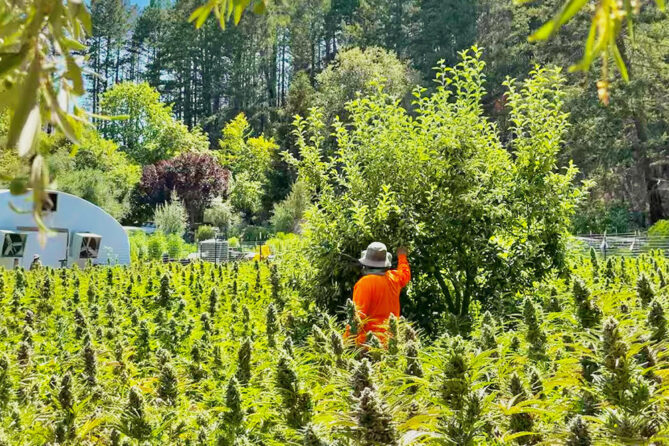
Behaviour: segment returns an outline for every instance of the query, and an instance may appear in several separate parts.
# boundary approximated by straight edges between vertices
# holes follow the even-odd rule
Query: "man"
[[[33,260],[30,266],[30,271],[38,269],[42,266],[40,258],[41,257],[37,254],[35,254],[33,258]]]
[[[353,293],[353,301],[356,306],[362,324],[358,332],[357,343],[361,344],[365,342],[367,332],[371,331],[378,335],[380,339],[385,341],[385,334],[387,321],[391,314],[400,317],[400,292],[408,284],[411,279],[410,267],[408,261],[406,248],[399,248],[397,252],[398,258],[398,266],[396,270],[390,270],[392,257],[383,243],[375,242],[369,245],[367,250],[363,251],[359,261],[363,266],[363,277],[356,283]]]

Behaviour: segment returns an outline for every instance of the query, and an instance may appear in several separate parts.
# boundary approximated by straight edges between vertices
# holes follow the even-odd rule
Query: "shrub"
[[[333,312],[343,306],[360,271],[358,265],[341,259],[355,258],[374,239],[386,242],[391,250],[406,244],[413,246],[412,267],[421,280],[412,286],[403,310],[435,334],[439,321],[432,315],[448,313],[467,319],[472,300],[487,305],[489,298],[530,286],[534,280],[565,266],[565,243],[570,218],[581,190],[572,184],[577,172],[573,166],[558,172],[555,167],[567,121],[563,107],[562,78],[557,71],[538,69],[520,85],[513,81],[506,82],[513,137],[507,143],[483,113],[483,66],[478,49],[473,54],[463,52],[463,61],[453,70],[442,66],[437,73],[438,88],[431,96],[424,96],[421,89],[415,90],[416,109],[409,113],[383,91],[348,103],[351,125],[334,124],[338,150],[332,158],[324,156],[325,124],[318,109],[307,119],[297,118],[295,124],[300,160],[288,156],[317,202],[306,214],[304,229],[308,247],[305,254],[316,271],[305,290],[321,307]]]
[[[178,198],[175,193],[173,193],[171,202],[158,206],[155,211],[154,216],[154,220],[157,228],[165,234],[170,235],[170,234],[183,235],[187,226],[187,214],[185,209]]]
[[[216,233],[213,227],[207,225],[203,225],[199,227],[198,228],[196,232],[196,240],[199,241],[208,240],[214,238]]]
[[[239,238],[235,237],[232,237],[228,239],[229,247],[232,248],[239,248],[240,246],[240,242]]]
[[[235,212],[230,202],[225,202],[219,198],[213,200],[211,205],[204,213],[204,221],[211,224],[222,232],[227,234],[229,231],[233,231],[240,224],[241,220],[240,216]]]
[[[304,213],[309,204],[309,194],[305,184],[299,181],[294,184],[290,193],[286,199],[280,203],[275,203],[272,217],[270,221],[275,231],[280,232],[299,232]]]
[[[148,242],[149,238],[144,231],[132,231],[129,237],[130,245],[131,259],[134,263],[134,261],[142,260],[148,257]]]
[[[167,253],[171,259],[177,259],[181,258],[183,249],[181,248],[184,243],[183,239],[177,234],[170,234],[167,238]]]
[[[163,254],[167,249],[167,245],[165,237],[161,232],[156,232],[148,239],[147,252],[149,259],[153,260],[157,260],[161,258]]]
[[[649,228],[648,233],[649,237],[669,237],[669,220],[658,220],[654,225]]]
[[[229,172],[222,168],[216,159],[211,155],[200,153],[187,153],[167,161],[162,161],[154,165],[144,166],[140,187],[152,204],[166,203],[172,193],[171,201],[173,202],[175,193],[184,204],[191,224],[202,221],[204,211],[214,198],[227,192],[229,179]]]

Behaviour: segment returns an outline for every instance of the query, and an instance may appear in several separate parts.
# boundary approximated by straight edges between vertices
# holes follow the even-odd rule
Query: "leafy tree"
[[[573,185],[577,169],[556,170],[556,160],[567,125],[560,75],[552,70],[537,69],[520,85],[511,80],[506,85],[514,138],[503,145],[495,126],[483,116],[481,101],[485,94],[480,51],[463,55],[463,61],[452,70],[443,66],[437,75],[438,87],[435,93],[426,97],[416,89],[416,107],[410,115],[388,94],[381,92],[349,103],[351,127],[335,123],[337,151],[333,158],[324,157],[323,117],[317,112],[306,120],[298,118],[296,124],[301,160],[292,159],[317,202],[305,215],[306,254],[316,271],[309,288],[313,298],[322,306],[334,311],[343,305],[360,271],[344,258],[357,258],[361,249],[374,239],[388,242],[390,250],[401,244],[412,244],[414,275],[421,278],[410,290],[411,299],[404,307],[409,315],[419,316],[424,324],[434,329],[434,315],[447,311],[466,320],[473,299],[488,305],[489,298],[531,285],[532,281],[564,265],[564,239],[580,190]]]
[[[229,177],[229,172],[222,168],[213,156],[205,153],[186,153],[172,159],[144,167],[140,187],[150,203],[162,203],[168,200],[169,195],[173,192],[182,200],[188,212],[188,217],[191,224],[202,220],[204,211],[214,197],[225,194],[228,187]]]
[[[365,49],[353,48],[339,53],[334,61],[321,73],[316,78],[317,91],[315,103],[325,114],[329,123],[337,116],[343,120],[347,120],[347,114],[346,103],[357,98],[358,94],[365,96],[373,93],[379,87],[372,82],[380,82],[384,87],[384,92],[397,99],[403,99],[409,92],[413,84],[414,74],[410,69],[407,64],[399,60],[395,54],[378,47],[372,47]]]
[[[236,175],[244,173],[250,180],[257,181],[264,185],[267,180],[267,176],[271,163],[273,154],[278,147],[274,142],[263,137],[249,137],[250,127],[244,114],[239,114],[236,118],[227,124],[223,130],[223,137],[219,142],[221,150],[217,153],[222,164]]]
[[[10,171],[7,179],[12,181],[10,189],[13,193],[24,193],[30,186],[33,197],[33,213],[36,223],[42,230],[46,228],[41,218],[42,205],[46,198],[46,188],[49,182],[49,177],[44,154],[39,150],[42,125],[49,124],[63,133],[72,141],[78,141],[82,121],[86,121],[84,112],[76,105],[75,99],[84,94],[84,83],[81,69],[74,55],[86,47],[82,43],[84,35],[91,32],[91,19],[85,3],[54,0],[46,8],[41,0],[30,0],[15,2],[3,0],[0,4],[0,13],[4,24],[0,31],[0,80],[3,85],[0,107],[6,107],[12,112],[5,143],[9,149],[15,149],[19,157],[32,168],[29,177],[18,177],[16,171]]]
[[[240,114],[223,128],[223,137],[219,142],[221,150],[218,154],[221,163],[232,172],[233,179],[230,189],[230,202],[235,209],[245,214],[248,221],[261,209],[264,190],[269,184],[268,174],[272,163],[272,157],[278,147],[273,140],[262,137],[250,137],[250,126],[244,115]]]
[[[230,199],[230,204],[238,211],[246,216],[247,221],[251,220],[254,214],[260,211],[262,204],[262,194],[263,196],[262,182],[252,180],[246,172],[235,176],[231,184]]]
[[[133,189],[139,182],[141,171],[140,167],[131,163],[125,153],[121,152],[114,142],[104,139],[93,129],[89,129],[82,133],[81,142],[76,151],[72,149],[72,144],[62,137],[57,137],[51,150],[53,154],[49,157],[49,169],[53,176],[55,188],[81,197],[101,207],[117,219],[122,219],[129,213],[131,204],[130,197]]]
[[[100,126],[103,135],[119,144],[120,148],[136,163],[144,165],[167,159],[184,152],[196,152],[208,149],[208,139],[198,128],[190,132],[185,125],[172,117],[171,107],[160,102],[160,94],[146,83],[138,84],[126,82],[116,85],[101,96],[101,113],[109,116],[124,118],[101,121]]]

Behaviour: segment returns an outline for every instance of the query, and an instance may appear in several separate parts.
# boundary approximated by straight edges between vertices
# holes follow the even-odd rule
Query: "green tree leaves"
[[[225,29],[227,20],[228,22],[232,17],[236,25],[241,19],[242,15],[245,10],[250,9],[256,14],[263,14],[266,8],[269,0],[208,0],[205,4],[196,9],[190,16],[189,21],[194,23],[196,28],[200,28],[205,23],[209,16],[213,13],[219,23],[221,28]]]
[[[624,80],[629,81],[628,69],[620,51],[618,40],[624,24],[628,24],[628,33],[633,34],[633,20],[641,11],[641,2],[630,0],[599,0],[594,7],[590,29],[585,43],[583,56],[580,62],[570,68],[576,71],[588,71],[596,57],[600,57],[602,61],[600,79],[597,84],[599,99],[605,104],[609,104],[609,59],[613,60]],[[592,3],[587,0],[567,0],[551,20],[547,22],[529,37],[530,41],[545,40],[554,36],[561,28]],[[661,11],[665,10],[665,0],[655,0],[656,5]]]
[[[463,53],[463,61],[453,68],[441,66],[437,74],[437,90],[432,94],[415,89],[415,107],[410,113],[381,89],[369,96],[358,98],[347,105],[351,125],[335,122],[336,151],[331,157],[322,145],[323,124],[319,114],[295,122],[300,158],[292,160],[317,202],[307,213],[304,227],[309,247],[306,255],[317,269],[313,299],[333,311],[343,305],[359,272],[355,265],[345,259],[354,258],[367,243],[379,239],[391,247],[406,243],[413,247],[412,261],[416,276],[423,277],[412,289],[404,310],[433,330],[441,323],[432,316],[448,311],[467,321],[470,303],[476,300],[486,305],[489,298],[530,286],[532,278],[543,276],[564,263],[564,238],[580,189],[573,184],[577,169],[557,170],[557,158],[568,119],[562,108],[561,77],[557,71],[536,69],[523,84],[507,83],[510,120],[512,124],[511,137],[503,143],[495,125],[483,116],[484,80],[480,52]]]

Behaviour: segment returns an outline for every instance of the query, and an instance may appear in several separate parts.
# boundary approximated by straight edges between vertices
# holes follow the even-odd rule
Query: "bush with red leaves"
[[[150,204],[155,205],[168,201],[173,189],[186,207],[191,224],[202,220],[204,210],[215,197],[227,194],[230,176],[230,172],[222,167],[214,156],[201,153],[186,153],[169,160],[161,161],[155,164],[144,166],[140,187]]]

